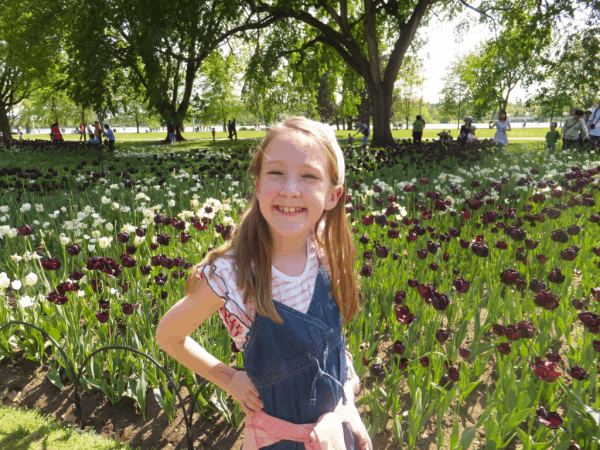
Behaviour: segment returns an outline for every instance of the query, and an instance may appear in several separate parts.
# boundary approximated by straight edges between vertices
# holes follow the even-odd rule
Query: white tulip
[[[106,248],[110,245],[112,238],[106,237],[101,237],[100,239],[99,237],[98,243],[100,247],[101,248],[105,249]]]
[[[70,238],[64,235],[61,235],[60,237],[60,241],[62,245],[68,245],[70,242],[71,241]]]
[[[35,305],[35,301],[30,297],[26,295],[26,296],[21,297],[18,301],[19,304],[24,308],[30,307],[34,305]]]
[[[18,234],[17,229],[15,228],[10,228],[12,229],[8,230],[7,235],[9,238],[15,238]]]
[[[1,272],[3,273],[0,273],[0,289],[4,289],[8,287],[10,284],[10,280],[5,272]]]
[[[89,244],[88,247],[88,251],[91,252],[95,251],[96,246],[93,244]]]
[[[13,280],[12,285],[12,289],[17,290],[17,291],[21,289],[22,285],[22,284],[20,280]]]
[[[25,279],[26,284],[30,286],[34,286],[37,282],[38,281],[38,277],[35,273],[31,272],[32,273],[29,273]]]

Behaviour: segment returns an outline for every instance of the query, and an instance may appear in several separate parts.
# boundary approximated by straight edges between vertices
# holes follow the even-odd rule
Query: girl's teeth
[[[302,208],[298,208],[281,207],[277,208],[281,211],[282,211],[285,213],[294,213],[302,211]]]

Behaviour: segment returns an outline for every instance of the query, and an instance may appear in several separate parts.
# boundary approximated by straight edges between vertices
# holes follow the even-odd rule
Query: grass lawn
[[[120,133],[116,132],[117,145],[125,143],[129,146],[139,144],[143,146],[155,144],[166,137],[166,132],[154,133]],[[516,128],[508,132],[509,142],[526,142],[532,139],[543,139],[549,129],[541,128]],[[188,147],[185,143],[176,145],[182,145],[186,148],[193,148],[199,145],[206,146],[212,142],[212,136],[210,132],[189,133],[185,132],[183,137],[195,143]],[[266,135],[265,131],[238,131],[238,139],[246,143],[257,143]],[[392,136],[396,139],[405,139],[412,138],[412,130],[392,130]],[[476,131],[477,138],[493,138],[496,129],[480,128]],[[224,146],[229,141],[227,132],[216,132],[216,147]],[[423,139],[438,139],[437,133],[442,130],[425,129]],[[349,131],[340,130],[335,133],[343,146],[346,143]],[[24,139],[37,139],[50,140],[49,135],[23,135]],[[72,134],[63,134],[64,140],[78,141],[81,136]],[[458,131],[455,124],[449,124],[449,129],[454,137],[458,137]],[[355,138],[355,143],[362,143],[362,134],[357,134]],[[352,134],[356,134],[355,130]]]
[[[22,408],[12,408],[0,406],[0,449],[21,450],[35,450],[39,449],[66,450],[78,449],[95,450],[128,450],[132,448],[126,444],[103,438],[94,434],[81,432],[68,425],[61,425],[51,418],[43,416],[38,410],[29,410]]]

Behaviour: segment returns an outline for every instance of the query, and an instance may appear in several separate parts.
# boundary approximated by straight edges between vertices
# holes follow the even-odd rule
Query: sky
[[[434,18],[428,27],[423,28],[419,33],[428,37],[428,42],[419,53],[424,59],[425,80],[423,88],[423,98],[425,102],[436,103],[441,99],[439,94],[443,87],[443,78],[448,67],[455,58],[474,49],[481,42],[487,40],[494,36],[486,25],[476,25],[463,37],[462,42],[457,42],[453,31],[460,21],[460,19],[450,22],[443,23],[439,20]],[[511,94],[510,102],[514,102],[518,99],[527,99],[527,93],[518,86]]]

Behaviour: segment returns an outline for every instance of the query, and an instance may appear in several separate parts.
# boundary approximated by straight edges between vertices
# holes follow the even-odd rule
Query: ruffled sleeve
[[[230,256],[226,255],[216,259],[212,265],[212,271],[210,265],[200,265],[199,267],[203,277],[214,292],[225,301],[224,307],[228,313],[232,315],[246,331],[250,329],[252,322],[252,304],[244,304],[243,297],[243,292],[238,290],[234,259]],[[221,318],[226,326],[231,330],[232,324],[228,323],[232,318],[228,317],[220,313]]]

